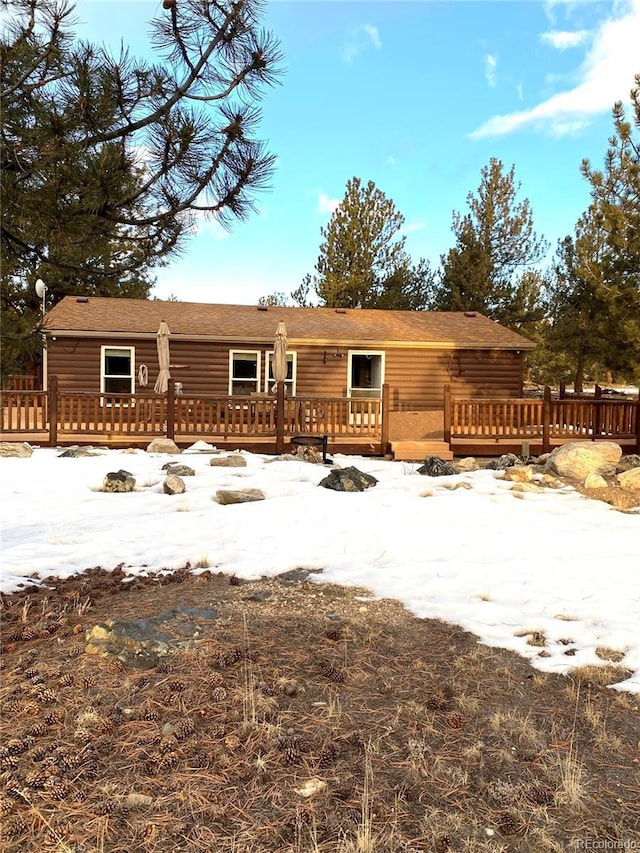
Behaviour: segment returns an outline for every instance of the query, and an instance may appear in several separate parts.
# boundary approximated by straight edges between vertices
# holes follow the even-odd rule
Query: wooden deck
[[[59,392],[52,376],[49,391],[15,390],[1,392],[0,440],[23,441],[42,446],[88,444],[118,447],[147,445],[153,438],[167,436],[183,447],[202,439],[221,448],[250,450],[267,453],[282,453],[295,435],[326,436],[329,452],[386,455],[395,444],[400,459],[424,454],[493,456],[509,452],[534,456],[575,440],[613,440],[629,453],[640,453],[640,401],[624,399],[553,399],[548,388],[543,399],[453,399],[445,388],[444,427],[442,442],[435,436],[428,446],[417,437],[403,448],[388,437],[388,390],[385,385],[382,398],[282,397],[267,396],[200,398],[166,395],[115,395]]]
[[[478,455],[481,448],[482,455],[511,452],[537,455],[572,441],[599,440],[611,440],[621,445],[626,452],[640,452],[640,402],[636,400],[616,399],[589,399],[553,398],[549,388],[542,399],[469,400],[445,398],[445,439],[457,455]]]
[[[117,395],[59,392],[55,381],[50,381],[49,391],[10,390],[1,392],[0,439],[4,441],[24,441],[43,446],[61,446],[73,444],[96,444],[115,447],[145,446],[155,437],[170,437],[180,446],[187,446],[198,440],[204,440],[221,448],[246,449],[269,453],[281,452],[289,446],[291,438],[301,435],[327,436],[328,449],[332,452],[379,454],[383,452],[382,400],[378,398],[284,397],[265,395],[200,398],[174,395],[172,386],[168,395]]]

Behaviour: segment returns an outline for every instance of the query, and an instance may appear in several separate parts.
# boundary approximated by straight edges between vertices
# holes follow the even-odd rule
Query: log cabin
[[[420,453],[443,450],[443,396],[446,385],[454,396],[470,398],[517,398],[522,395],[524,355],[535,347],[531,341],[477,312],[420,312],[350,308],[258,306],[66,296],[45,317],[46,352],[43,385],[47,388],[47,377],[56,376],[59,391],[101,394],[142,394],[152,391],[159,371],[156,334],[163,320],[170,329],[170,373],[177,393],[191,399],[233,397],[257,398],[273,393],[272,354],[277,323],[284,322],[288,337],[285,391],[288,398],[312,398],[381,401],[386,394],[385,435],[400,459],[400,443],[419,444]]]

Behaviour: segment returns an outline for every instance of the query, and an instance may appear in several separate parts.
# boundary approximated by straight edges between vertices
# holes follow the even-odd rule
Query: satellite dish
[[[39,298],[43,299],[46,293],[47,289],[46,285],[42,279],[38,279],[35,284],[35,292]]]

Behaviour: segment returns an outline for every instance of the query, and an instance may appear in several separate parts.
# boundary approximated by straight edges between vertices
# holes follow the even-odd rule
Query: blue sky
[[[530,198],[536,230],[553,244],[569,232],[589,202],[589,186],[579,172],[583,156],[601,165],[612,130],[611,107],[618,98],[627,101],[634,74],[640,72],[640,0],[561,0],[546,2],[473,0],[346,2],[286,0],[266,4],[264,23],[279,38],[284,56],[282,83],[265,94],[260,133],[278,159],[271,190],[258,196],[259,212],[227,234],[214,222],[203,222],[180,258],[158,273],[154,295],[162,299],[174,294],[183,301],[255,303],[259,297],[280,290],[288,295],[315,266],[321,239],[320,233],[351,176],[374,181],[406,217],[407,248],[415,261],[424,256],[435,267],[452,244],[451,211],[465,211],[467,193],[477,190],[482,166],[495,156],[509,169],[514,163],[522,197]],[[163,12],[160,0],[78,0],[79,33],[94,40],[125,40],[135,53],[146,50],[146,21]]]

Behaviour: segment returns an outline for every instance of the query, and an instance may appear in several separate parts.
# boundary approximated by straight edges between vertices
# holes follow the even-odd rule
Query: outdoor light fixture
[[[341,351],[336,350],[334,353],[328,353],[325,349],[323,359],[323,363],[326,364],[330,354],[334,358],[338,358],[343,359],[346,355],[346,353]]]

